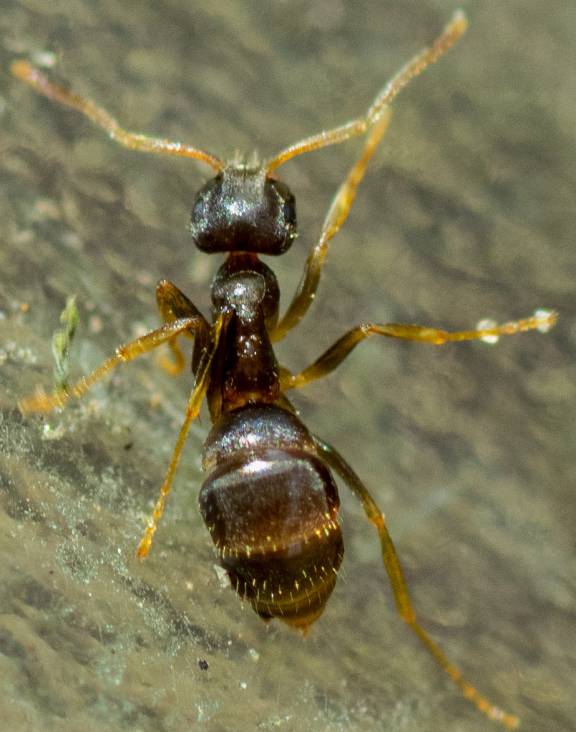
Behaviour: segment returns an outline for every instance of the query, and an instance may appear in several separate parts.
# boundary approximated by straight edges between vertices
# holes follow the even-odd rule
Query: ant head
[[[241,251],[271,255],[278,255],[287,251],[296,235],[296,223],[295,200],[287,185],[275,178],[270,177],[265,169],[258,165],[250,166],[242,162],[234,162],[223,167],[198,193],[192,209],[190,229],[194,243],[201,250],[208,253]]]

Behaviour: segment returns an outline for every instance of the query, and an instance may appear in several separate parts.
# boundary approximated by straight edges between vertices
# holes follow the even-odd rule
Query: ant
[[[199,494],[200,511],[233,587],[265,621],[275,617],[304,632],[322,613],[334,586],[343,555],[343,541],[338,518],[339,498],[333,472],[355,493],[379,536],[383,563],[391,584],[398,613],[440,667],[481,712],[511,729],[519,724],[518,718],[494,705],[466,680],[417,620],[401,567],[382,512],[357,474],[335,449],[308,431],[285,395],[333,372],[359,343],[374,335],[438,345],[454,341],[487,340],[535,329],[545,332],[554,325],[557,316],[553,311],[539,310],[531,317],[499,325],[489,323],[474,330],[452,332],[416,325],[364,323],[350,330],[308,367],[295,374],[278,364],[272,344],[284,338],[304,317],[315,298],[329,243],[346,220],[367,166],[390,121],[390,103],[408,83],[452,47],[468,28],[465,14],[458,10],[436,40],[413,58],[382,88],[365,114],[341,126],[310,136],[263,162],[249,162],[237,156],[228,162],[189,145],[126,131],[103,109],[48,79],[23,59],[12,64],[12,73],[40,93],[85,115],[125,148],[193,158],[207,164],[216,174],[199,190],[192,207],[190,230],[195,245],[203,252],[227,254],[211,285],[213,313],[211,323],[171,281],[160,280],[155,293],[163,325],[117,348],[115,354],[75,384],[63,386],[50,395],[41,391],[18,402],[22,413],[44,412],[63,407],[71,397],[79,398],[114,368],[166,343],[173,357],[162,362],[173,375],[183,371],[185,360],[178,340],[182,335],[194,339],[191,368],[195,378],[185,415],[159,496],[136,553],[140,559],[148,555],[190,427],[206,397],[213,425],[203,448],[203,468],[207,475]],[[258,256],[285,254],[296,236],[295,199],[288,186],[275,176],[277,169],[293,157],[366,134],[363,150],[333,199],[318,240],[309,253],[301,280],[286,313],[279,319],[279,286],[274,273]]]

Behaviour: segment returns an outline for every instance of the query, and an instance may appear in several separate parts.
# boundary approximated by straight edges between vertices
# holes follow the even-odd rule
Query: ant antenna
[[[408,62],[383,88],[376,97],[365,115],[357,118],[341,126],[325,131],[304,139],[290,146],[265,163],[264,169],[268,175],[293,157],[330,145],[341,143],[353,137],[361,135],[378,122],[386,112],[390,103],[410,81],[449,50],[464,33],[469,25],[463,10],[457,10],[444,30],[431,46],[425,48]]]
[[[55,101],[78,111],[98,126],[106,131],[114,141],[127,148],[141,151],[193,158],[204,162],[218,172],[224,168],[223,161],[211,154],[191,146],[161,138],[150,137],[137,133],[130,132],[122,128],[110,114],[94,103],[51,81],[39,70],[26,61],[20,60],[11,64],[11,72],[15,77],[31,86],[35,91]]]

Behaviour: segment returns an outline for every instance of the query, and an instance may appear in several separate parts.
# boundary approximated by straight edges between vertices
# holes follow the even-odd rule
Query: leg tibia
[[[92,372],[72,385],[49,394],[40,391],[32,396],[22,399],[19,403],[19,407],[22,413],[38,412],[43,413],[48,412],[55,408],[62,407],[68,402],[71,397],[80,398],[96,383],[120,364],[132,360],[164,343],[169,342],[184,331],[193,331],[201,327],[196,317],[176,320],[148,333],[143,336],[117,348],[115,355],[106,360]]]
[[[539,310],[531,317],[506,323],[500,326],[493,323],[484,321],[483,326],[475,330],[452,332],[425,326],[398,324],[363,324],[352,329],[342,337],[311,365],[298,374],[291,375],[287,372],[282,375],[281,385],[283,390],[302,387],[311,382],[325,376],[335,370],[357,345],[368,338],[376,335],[403,340],[414,341],[436,345],[441,345],[451,342],[481,340],[490,343],[497,341],[500,336],[511,335],[532,330],[546,332],[556,323],[557,315],[554,311]]]

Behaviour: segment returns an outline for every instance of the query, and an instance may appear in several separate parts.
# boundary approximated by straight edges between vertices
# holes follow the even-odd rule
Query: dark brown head
[[[240,164],[232,164],[226,166],[199,191],[192,208],[190,229],[194,243],[201,250],[208,253],[243,251],[277,256],[287,251],[296,235],[296,218],[294,197],[286,184],[269,176],[261,166],[251,167]]]

